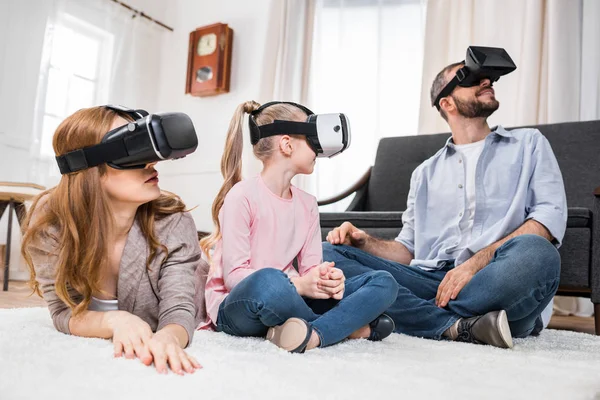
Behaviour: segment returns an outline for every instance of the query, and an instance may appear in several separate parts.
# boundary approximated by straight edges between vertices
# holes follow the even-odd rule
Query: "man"
[[[452,134],[444,147],[413,171],[401,233],[393,242],[377,239],[347,222],[329,232],[324,247],[324,260],[332,261],[349,277],[370,270],[387,270],[395,276],[400,288],[397,300],[386,313],[394,320],[397,332],[433,339],[447,338],[453,340],[512,348],[512,338],[537,334],[548,324],[551,313],[551,302],[559,283],[560,259],[557,249],[565,233],[567,216],[566,198],[561,173],[549,143],[537,129],[504,130],[500,125],[491,131],[486,119],[499,107],[490,79],[483,78],[470,87],[448,86],[464,63],[455,63],[444,68],[436,77],[430,90],[431,100],[450,127]]]

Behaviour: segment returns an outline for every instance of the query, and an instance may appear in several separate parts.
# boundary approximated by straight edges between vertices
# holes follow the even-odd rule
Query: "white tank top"
[[[101,312],[112,311],[118,311],[118,300],[105,300],[96,298],[92,296],[88,309],[90,311],[97,311]]]
[[[465,188],[466,200],[465,209],[459,223],[459,227],[461,234],[460,246],[455,250],[455,254],[466,247],[470,243],[474,218],[476,203],[476,198],[475,175],[477,163],[485,144],[485,139],[474,143],[459,145],[454,145],[460,154],[460,162],[463,163],[465,171]]]

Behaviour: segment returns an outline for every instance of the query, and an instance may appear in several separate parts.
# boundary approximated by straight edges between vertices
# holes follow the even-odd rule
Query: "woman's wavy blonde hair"
[[[37,294],[41,295],[33,263],[28,251],[29,246],[39,240],[51,240],[58,243],[55,254],[58,261],[56,266],[55,289],[59,298],[72,309],[75,315],[88,308],[92,294],[101,292],[100,281],[108,263],[108,239],[114,223],[107,196],[101,185],[101,179],[108,167],[104,164],[97,167],[63,175],[58,185],[40,194],[34,201],[23,224],[24,235],[21,250],[30,270],[30,285]],[[53,137],[53,148],[57,156],[78,149],[98,144],[109,130],[117,116],[130,120],[130,116],[102,107],[94,107],[80,110],[67,118],[59,125]],[[147,240],[150,250],[147,262],[147,269],[161,248],[167,254],[167,248],[157,240],[154,230],[154,221],[185,210],[185,205],[178,196],[163,191],[160,197],[140,206],[137,211],[136,218]],[[69,295],[69,288],[74,289],[84,298],[78,305]]]

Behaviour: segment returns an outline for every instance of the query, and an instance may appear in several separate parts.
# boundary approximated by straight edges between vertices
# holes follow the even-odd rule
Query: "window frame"
[[[50,138],[44,137],[44,122],[46,117],[56,118],[62,120],[68,116],[68,102],[65,106],[65,115],[58,115],[53,112],[47,112],[46,105],[48,96],[50,71],[54,70],[67,74],[67,96],[74,79],[80,79],[94,84],[92,104],[105,104],[109,96],[109,84],[111,77],[112,58],[114,46],[114,35],[96,26],[70,14],[64,12],[59,14],[55,21],[49,23],[43,50],[43,54],[38,85],[36,124],[34,124],[34,134],[38,147],[37,156],[41,159],[55,158],[51,143],[45,143]],[[52,64],[52,56],[55,48],[54,43],[55,38],[54,33],[58,27],[63,27],[83,36],[95,40],[98,45],[96,71],[96,76],[92,79],[60,66]]]

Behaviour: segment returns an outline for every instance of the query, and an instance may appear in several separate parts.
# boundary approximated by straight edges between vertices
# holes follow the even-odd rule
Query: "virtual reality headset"
[[[70,152],[56,157],[61,174],[66,174],[94,167],[105,163],[114,169],[136,169],[143,168],[149,163],[165,160],[182,158],[195,151],[198,144],[197,136],[192,122],[188,115],[181,113],[164,113],[150,114],[143,110],[136,110],[108,104],[105,108],[113,110],[131,117],[133,121],[108,132],[99,144]]]
[[[277,101],[264,104],[256,110],[251,113],[249,119],[249,125],[251,138],[251,142],[254,146],[260,139],[276,135],[302,135],[306,136],[309,145],[318,157],[332,157],[344,151],[350,146],[351,138],[350,127],[348,118],[343,114],[339,113],[323,114],[315,114],[310,110],[302,105],[291,102],[282,102]],[[303,122],[276,120],[272,123],[258,126],[254,117],[265,109],[276,104],[289,104],[299,108],[307,114],[307,119]]]
[[[509,73],[515,70],[516,66],[513,61],[505,50],[501,48],[470,46],[467,50],[465,59],[463,62],[465,65],[457,71],[455,76],[444,88],[437,97],[433,105],[439,110],[440,108],[439,102],[444,97],[449,96],[456,86],[469,87],[479,85],[482,79],[489,79],[492,83],[497,81],[500,77]]]

